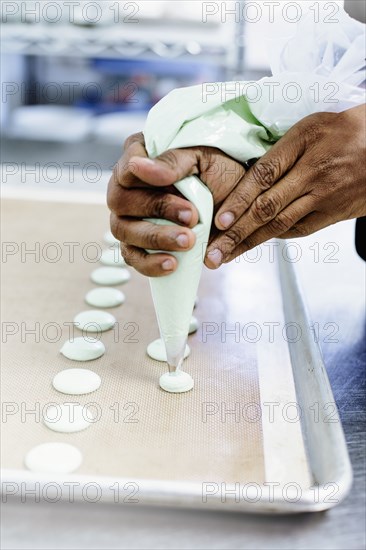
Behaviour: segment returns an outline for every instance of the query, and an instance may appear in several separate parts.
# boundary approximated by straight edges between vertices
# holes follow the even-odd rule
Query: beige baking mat
[[[104,245],[102,237],[109,225],[107,208],[102,206],[7,199],[3,201],[2,218],[3,261],[2,266],[2,303],[3,343],[1,372],[3,401],[7,412],[2,421],[2,468],[22,470],[25,453],[34,446],[43,442],[62,441],[76,445],[83,453],[84,461],[77,473],[88,475],[187,481],[264,482],[265,469],[261,420],[257,413],[260,402],[256,345],[250,344],[225,331],[235,328],[235,322],[254,321],[255,305],[261,297],[250,276],[246,277],[248,265],[233,264],[217,272],[204,271],[199,292],[199,301],[195,313],[201,324],[200,330],[189,339],[193,354],[185,361],[185,368],[195,378],[195,390],[179,395],[166,394],[158,386],[158,378],[166,369],[165,365],[149,359],[145,352],[147,344],[159,335],[147,279],[132,271],[132,279],[121,288],[126,295],[126,304],[110,310],[118,319],[118,328],[102,335],[107,351],[101,359],[82,364],[73,362],[60,355],[59,350],[69,335],[70,325],[75,314],[89,307],[84,302],[85,293],[95,286],[90,280],[90,272],[101,264],[94,260]],[[42,408],[53,402],[94,403],[93,411],[101,417],[85,431],[72,434],[56,434],[42,424]],[[81,397],[68,397],[57,392],[51,385],[53,376],[62,369],[82,366],[91,368],[102,377],[102,386],[97,392]],[[218,332],[204,337],[202,323],[208,332]]]

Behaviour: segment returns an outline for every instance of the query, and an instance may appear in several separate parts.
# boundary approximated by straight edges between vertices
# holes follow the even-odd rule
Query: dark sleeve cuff
[[[364,217],[357,219],[356,224],[355,244],[358,255],[366,262],[366,217]]]

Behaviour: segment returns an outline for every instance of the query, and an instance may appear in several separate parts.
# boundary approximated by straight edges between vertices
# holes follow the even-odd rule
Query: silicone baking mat
[[[108,212],[106,206],[5,199],[2,208],[3,241],[2,292],[3,347],[1,373],[3,402],[8,403],[2,425],[2,467],[11,470],[24,469],[24,456],[30,448],[44,442],[61,441],[76,445],[83,453],[83,462],[76,474],[84,475],[201,482],[205,480],[230,483],[296,482],[307,487],[311,484],[299,421],[292,422],[282,414],[272,414],[296,400],[290,359],[285,338],[271,337],[270,327],[284,328],[281,294],[276,265],[271,257],[233,262],[214,273],[204,268],[195,314],[201,324],[198,332],[188,338],[193,353],[185,362],[185,368],[195,379],[195,389],[185,394],[172,395],[160,390],[157,379],[166,369],[166,365],[152,360],[146,355],[146,345],[159,335],[147,279],[131,269],[131,280],[120,287],[127,297],[123,306],[108,309],[117,319],[117,327],[101,336],[107,351],[100,359],[83,363],[70,361],[58,352],[69,335],[80,336],[80,331],[72,328],[72,320],[78,312],[90,308],[84,301],[85,294],[95,286],[90,279],[91,272],[101,265],[98,260],[103,247],[103,234],[108,228]],[[96,415],[96,420],[83,432],[63,434],[52,432],[42,423],[42,413],[50,403],[81,403]],[[85,396],[66,396],[53,389],[51,380],[59,370],[75,367],[91,368],[102,377],[100,390]]]

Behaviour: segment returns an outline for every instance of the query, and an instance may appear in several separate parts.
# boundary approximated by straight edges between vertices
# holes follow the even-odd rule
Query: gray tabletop
[[[344,222],[297,242],[301,248],[301,255],[296,266],[301,278],[313,321],[319,329],[319,336],[329,376],[342,419],[354,472],[354,485],[348,497],[332,510],[322,513],[275,517],[212,512],[140,507],[136,504],[127,506],[85,503],[34,503],[31,499],[24,503],[11,499],[4,505],[2,514],[3,532],[2,549],[128,549],[173,549],[178,548],[201,549],[363,549],[365,545],[365,486],[364,403],[365,327],[365,298],[364,293],[365,267],[354,251],[354,222]]]

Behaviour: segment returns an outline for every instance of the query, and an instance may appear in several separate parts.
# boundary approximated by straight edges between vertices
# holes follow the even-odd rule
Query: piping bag
[[[249,89],[253,90],[253,82],[231,82],[205,84],[173,90],[150,110],[144,130],[145,144],[149,157],[153,158],[169,149],[203,145],[215,147],[241,163],[264,155],[284,133],[305,116],[322,111],[338,112],[364,103],[364,90],[358,87],[364,79],[364,59],[365,25],[353,20],[343,10],[339,15],[339,24],[315,24],[312,15],[300,22],[294,35],[285,42],[277,45],[277,54],[272,61],[273,77],[266,77],[254,83],[258,92],[254,102],[249,96]],[[173,274],[149,279],[161,337],[164,341],[170,373],[174,373],[181,368],[195,299],[200,278],[213,215],[213,200],[210,191],[195,175],[179,180],[175,185],[182,195],[195,205],[199,214],[199,222],[193,230],[196,235],[196,243],[190,251],[172,253],[178,260],[178,268]],[[283,92],[287,90],[290,82],[298,91],[296,103]],[[329,101],[329,84],[337,84],[337,102]],[[147,219],[154,224],[172,224],[168,220]],[[318,97],[314,92],[314,83],[325,92]],[[276,45],[271,42],[271,50],[276,52]],[[302,67],[302,71],[295,71],[295,67]],[[306,52],[302,44],[307,44]]]
[[[169,372],[174,372],[180,369],[184,356],[192,313],[202,270],[204,258],[211,226],[213,213],[213,199],[211,193],[205,185],[195,176],[189,176],[174,185],[189,201],[196,205],[199,215],[199,220],[193,231],[196,237],[195,244],[191,250],[183,252],[170,252],[178,259],[178,267],[175,272],[163,277],[150,278],[150,285],[161,337],[165,345]],[[175,225],[167,220],[146,219],[157,224]]]

